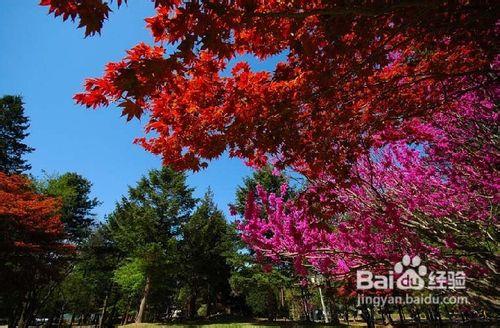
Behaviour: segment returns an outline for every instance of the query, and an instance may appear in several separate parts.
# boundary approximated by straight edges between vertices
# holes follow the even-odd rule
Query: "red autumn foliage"
[[[255,165],[260,165],[273,157],[278,167],[289,166],[313,179],[325,170],[339,177],[345,176],[362,152],[378,143],[381,129],[387,130],[384,141],[391,142],[413,136],[414,118],[425,120],[432,113],[454,110],[447,105],[470,91],[493,83],[497,70],[489,64],[494,62],[498,2],[492,1],[383,1],[355,2],[314,0],[274,1],[239,0],[235,1],[198,1],[156,0],[156,16],[145,19],[158,45],[152,46],[142,43],[131,49],[121,62],[107,64],[103,77],[86,80],[84,92],[74,96],[77,102],[90,107],[106,106],[114,102],[123,108],[128,120],[148,112],[147,137],[137,140],[150,152],[162,155],[165,163],[181,168],[199,169],[228,149],[230,155],[242,158]],[[106,3],[99,0],[43,0],[50,11],[65,18],[80,19],[80,26],[86,26],[86,35],[98,32],[109,11],[101,9]],[[239,57],[246,54],[266,59],[279,53],[282,59],[271,72],[253,70]],[[169,53],[164,43],[177,47]]]
[[[65,236],[62,223],[57,213],[60,207],[59,200],[40,195],[33,191],[33,187],[28,179],[22,176],[14,175],[10,176],[0,172],[0,271],[2,278],[1,284],[6,288],[15,285],[25,285],[30,281],[43,279],[49,277],[53,271],[57,271],[58,265],[73,251],[73,247],[65,242]]]

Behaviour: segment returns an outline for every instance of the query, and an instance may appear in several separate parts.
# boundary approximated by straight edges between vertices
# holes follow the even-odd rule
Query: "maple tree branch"
[[[379,9],[369,9],[363,6],[359,6],[343,8],[314,9],[307,11],[290,12],[290,11],[256,13],[253,15],[260,17],[285,18],[306,18],[310,16],[322,15],[327,16],[344,16],[351,15],[372,16],[376,16],[390,13],[397,10],[412,8],[419,8],[434,9],[438,7],[437,2],[411,1],[402,1],[401,3],[385,6]]]

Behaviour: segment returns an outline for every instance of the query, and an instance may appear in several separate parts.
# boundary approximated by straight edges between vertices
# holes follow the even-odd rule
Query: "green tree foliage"
[[[92,183],[87,179],[77,173],[69,172],[65,174],[47,177],[38,183],[40,191],[46,195],[59,197],[62,201],[61,216],[61,220],[64,224],[65,230],[70,240],[75,243],[79,244],[89,236],[94,220],[94,215],[92,211],[100,202],[95,198],[91,197],[91,191]]]
[[[229,233],[229,228],[222,213],[213,202],[213,193],[209,190],[204,196],[199,206],[189,220],[182,228],[182,239],[179,246],[180,261],[184,291],[187,295],[187,310],[189,316],[193,317],[203,305],[204,310],[200,312],[209,315],[222,310],[227,304],[230,292],[229,280],[231,269],[227,261],[227,257],[234,249]]]
[[[57,320],[65,313],[71,313],[74,320],[80,320],[83,318],[87,318],[92,314],[101,312],[105,302],[111,296],[117,296],[116,289],[113,280],[114,271],[121,259],[121,254],[115,246],[109,235],[108,229],[104,224],[96,228],[92,233],[89,238],[80,245],[78,255],[74,260],[69,273],[53,292],[49,300],[40,313],[41,316],[48,318],[50,323]]]
[[[24,105],[21,97],[7,95],[0,98],[0,171],[8,174],[21,173],[30,169],[31,167],[24,158],[24,155],[33,151],[33,148],[26,145],[23,141],[29,134],[27,131],[29,127],[29,120],[24,114]]]
[[[159,170],[151,170],[147,177],[141,178],[136,187],[129,188],[129,193],[128,202],[132,203],[144,209],[151,210],[157,224],[157,227],[161,233],[167,231],[167,237],[178,235],[180,231],[180,225],[188,219],[196,202],[192,195],[193,189],[186,186],[186,177],[185,173],[176,171],[168,167],[164,167]]]
[[[143,289],[145,284],[144,264],[142,259],[138,258],[133,258],[128,261],[115,270],[113,279],[119,286],[124,294],[126,294],[132,297],[138,296]]]
[[[108,227],[112,239],[123,254],[125,258],[115,272],[114,280],[121,286],[123,292],[138,292],[141,296],[136,322],[140,322],[144,319],[146,305],[152,291],[164,287],[170,279],[176,256],[175,247],[182,223],[187,221],[196,202],[192,195],[192,189],[187,187],[185,174],[166,167],[160,170],[151,170],[147,176],[140,179],[136,187],[129,188],[128,196],[123,198],[117,205],[115,211],[108,217]],[[127,276],[128,272],[136,278],[131,280]],[[136,291],[139,287],[143,291]]]
[[[275,318],[279,315],[286,315],[288,310],[285,298],[285,292],[291,285],[292,280],[288,275],[284,274],[284,270],[279,270],[274,268],[269,272],[264,272],[261,266],[256,264],[251,257],[247,256],[247,260],[244,265],[235,268],[231,276],[230,282],[232,289],[236,294],[244,296],[246,304],[250,307],[252,315],[266,317],[271,320]],[[244,254],[240,255],[244,258]]]
[[[231,205],[232,209],[239,215],[243,215],[247,198],[250,191],[254,193],[256,192],[256,186],[261,185],[266,190],[270,192],[279,193],[281,186],[286,183],[289,183],[290,178],[281,172],[273,172],[273,168],[271,166],[267,166],[258,171],[254,171],[252,175],[244,178],[243,185],[237,187],[235,203]],[[294,189],[290,188],[287,191],[287,197],[292,197],[295,193]]]

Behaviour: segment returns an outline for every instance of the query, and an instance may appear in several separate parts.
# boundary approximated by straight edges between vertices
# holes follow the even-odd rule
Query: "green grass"
[[[153,328],[174,327],[178,327],[195,328],[202,327],[219,328],[223,328],[258,327],[273,327],[271,326],[264,326],[256,325],[249,323],[214,323],[212,324],[131,324],[121,327],[132,328]]]
[[[245,322],[241,323],[224,323],[188,324],[157,324],[151,323],[135,324],[131,324],[120,327],[129,328],[162,328],[175,327],[198,328],[206,327],[209,328],[240,328],[255,327],[262,328],[287,327],[293,328],[310,327],[317,328],[326,327],[331,328],[335,326],[329,326],[318,324],[310,323],[312,324],[300,324],[292,322],[277,322],[273,323],[263,322],[262,323],[258,322],[252,323]]]

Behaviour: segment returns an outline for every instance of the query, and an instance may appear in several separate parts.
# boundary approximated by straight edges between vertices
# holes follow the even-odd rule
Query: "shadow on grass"
[[[326,327],[330,328],[335,327],[347,327],[347,325],[329,325],[317,323],[284,321],[277,321],[271,322],[267,321],[235,320],[230,321],[220,321],[214,322],[200,321],[190,322],[168,323],[154,323],[132,324],[121,327],[130,328],[151,328],[174,327],[197,328],[209,327],[210,328],[243,328],[256,327],[260,328],[273,327],[282,327],[295,328],[310,327],[319,328]]]
[[[274,321],[274,322],[243,319],[232,319],[234,320],[204,321],[191,321],[175,323],[154,323],[132,324],[119,327],[130,328],[167,328],[171,327],[198,328],[247,328],[256,327],[260,328],[273,327],[304,328],[309,327],[313,328],[352,327],[366,327],[366,324],[359,322],[350,322],[350,324],[330,325],[322,323],[283,321]],[[466,322],[448,321],[443,321],[440,326],[423,322],[418,324],[413,322],[406,322],[406,324],[400,324],[396,323],[394,326],[377,324],[376,327],[419,327],[423,328],[428,327],[464,327],[479,327],[483,328],[488,327],[495,328],[500,326],[496,318],[491,320],[475,320]]]

